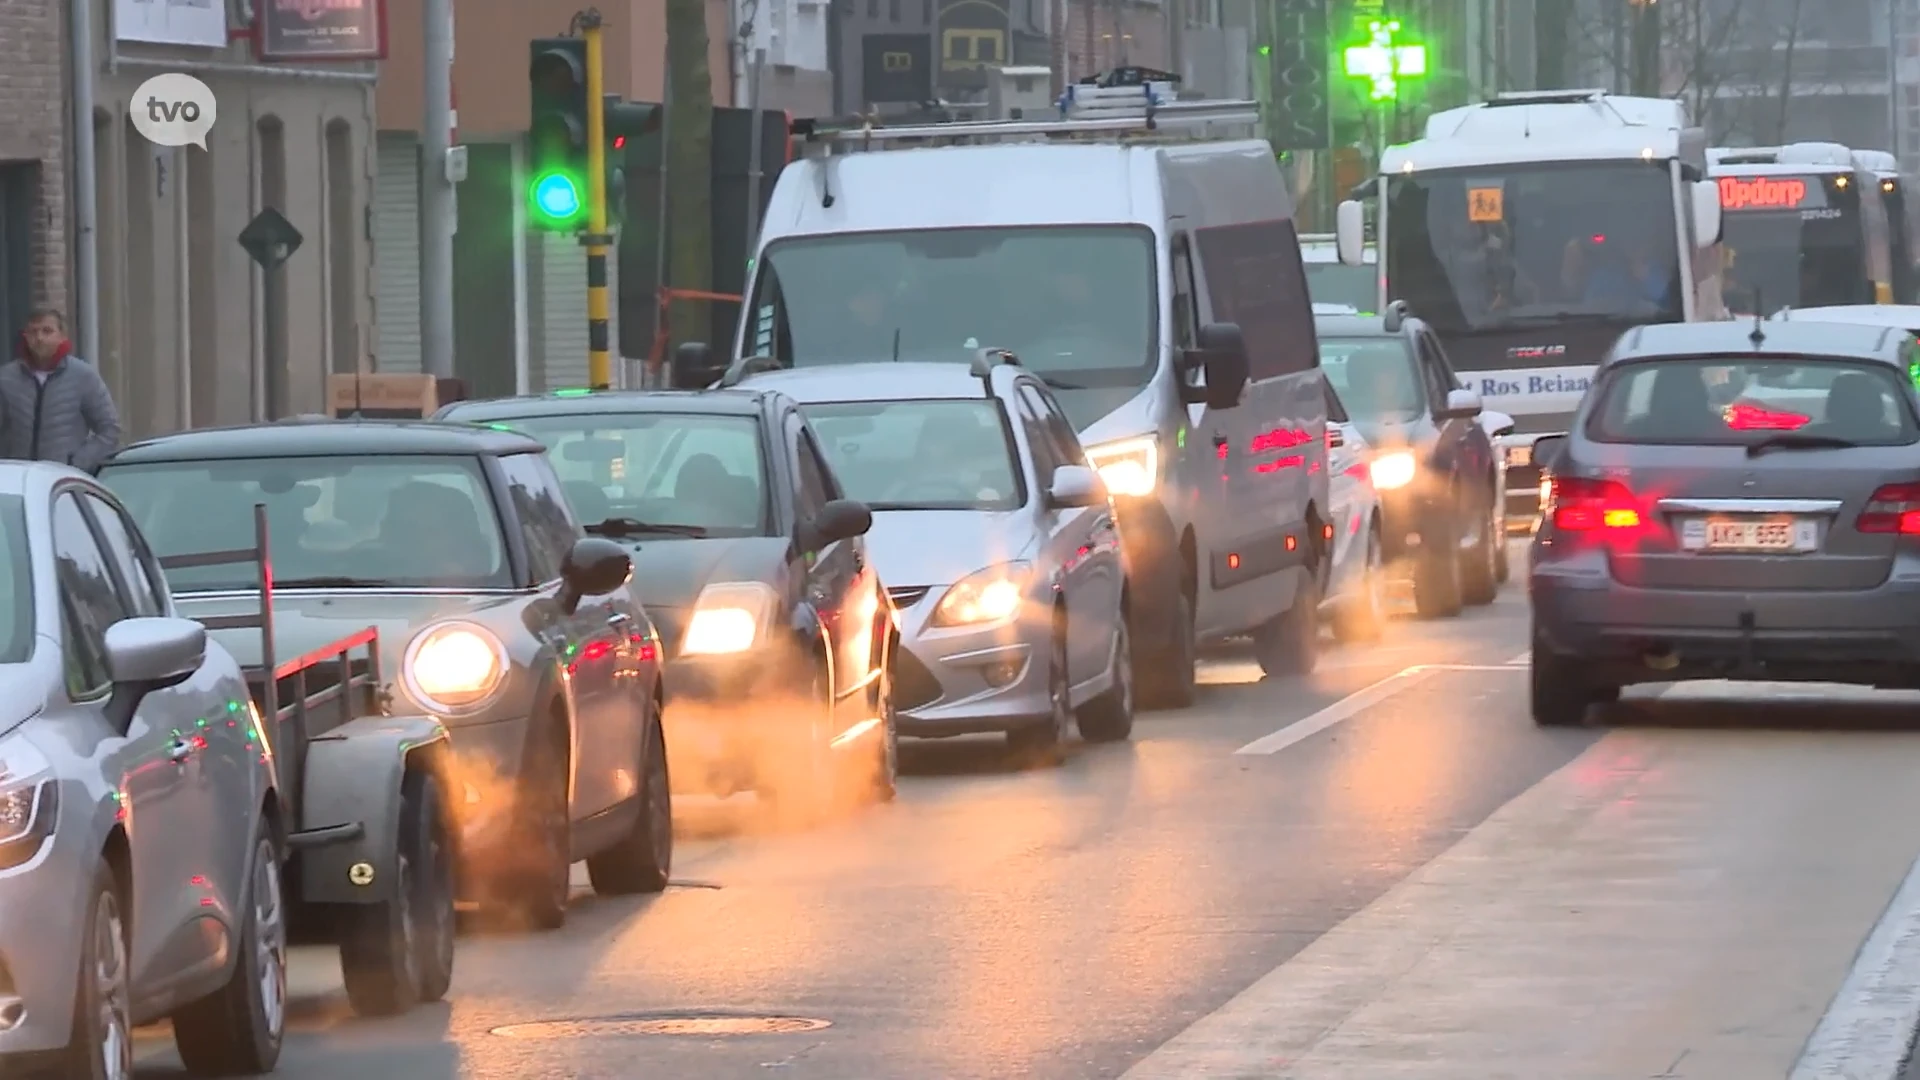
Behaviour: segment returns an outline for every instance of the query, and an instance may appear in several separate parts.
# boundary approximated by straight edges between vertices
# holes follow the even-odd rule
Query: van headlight
[[[1089,463],[1100,475],[1108,490],[1113,496],[1138,497],[1150,495],[1155,491],[1159,477],[1159,458],[1157,440],[1152,436],[1123,439],[1084,447]]]
[[[685,633],[681,650],[682,655],[725,655],[746,652],[759,642],[777,597],[771,586],[756,582],[728,582],[708,585],[701,592]]]
[[[503,685],[510,665],[505,648],[499,637],[481,625],[453,621],[430,626],[414,637],[403,658],[402,677],[409,695],[434,712],[452,713],[471,712],[488,704]]]
[[[52,834],[57,816],[58,785],[46,756],[20,734],[0,741],[0,871],[20,866],[34,859]]]
[[[1378,490],[1392,490],[1405,487],[1413,481],[1418,471],[1418,464],[1413,454],[1406,451],[1394,451],[1377,456],[1371,463],[1370,470],[1373,485]]]
[[[975,572],[949,588],[939,601],[930,619],[932,625],[944,627],[981,625],[1009,620],[1019,613],[1024,604],[1026,588],[1031,568],[1029,563],[1019,562],[991,567]]]

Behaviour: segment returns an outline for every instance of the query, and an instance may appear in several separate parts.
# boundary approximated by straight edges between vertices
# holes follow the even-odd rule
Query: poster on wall
[[[256,54],[265,61],[346,61],[384,59],[386,55],[386,14],[384,0],[256,0]]]
[[[115,0],[112,11],[114,35],[117,41],[223,49],[228,43],[227,0]]]

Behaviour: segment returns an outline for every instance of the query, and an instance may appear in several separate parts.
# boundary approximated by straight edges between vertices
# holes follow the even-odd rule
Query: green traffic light
[[[547,173],[537,178],[532,187],[533,202],[538,211],[547,218],[563,221],[577,217],[582,211],[584,204],[578,183],[574,178],[563,173]]]

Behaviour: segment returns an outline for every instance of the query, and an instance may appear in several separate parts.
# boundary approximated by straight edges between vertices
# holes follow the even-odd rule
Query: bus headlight
[[[510,665],[503,642],[491,631],[474,623],[450,622],[429,627],[414,638],[406,650],[402,666],[402,677],[409,695],[435,712],[455,713],[472,711],[488,704],[504,683]]]
[[[1152,494],[1157,487],[1159,466],[1157,440],[1150,436],[1125,439],[1084,447],[1088,462],[1100,475],[1110,494],[1125,497],[1140,497]]]

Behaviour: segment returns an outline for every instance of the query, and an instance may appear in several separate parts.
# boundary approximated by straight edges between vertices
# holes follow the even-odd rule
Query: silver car
[[[1913,336],[1893,328],[1793,323],[1722,323],[1653,325],[1628,332],[1602,364],[1568,434],[1536,442],[1534,460],[1548,471],[1549,493],[1531,556],[1533,716],[1542,725],[1578,724],[1590,705],[1614,700],[1623,685],[1703,679],[1838,682],[1892,688],[1920,688],[1920,406],[1910,374],[1920,362]]]
[[[285,1009],[285,923],[281,901],[279,836],[265,810],[277,804],[275,760],[265,749],[242,670],[197,622],[178,618],[159,567],[117,500],[84,474],[60,465],[0,462],[0,760],[0,1076],[46,1062],[61,1076],[118,1078],[132,1075],[132,1027],[171,1015],[180,1056],[196,1074],[270,1072],[279,1057]]]
[[[801,403],[844,490],[874,511],[867,547],[897,609],[903,648],[897,656],[892,680],[900,734],[925,738],[1004,731],[1016,756],[1054,758],[1074,723],[1089,742],[1128,739],[1134,713],[1134,679],[1127,630],[1126,575],[1110,498],[1047,386],[1005,353],[989,350],[972,367],[935,363],[859,364],[749,375],[750,385],[780,390]]]

